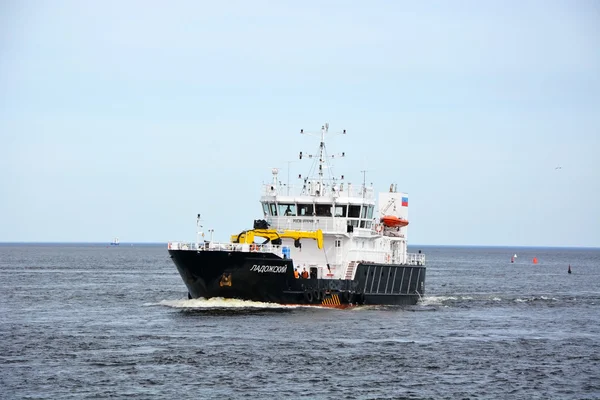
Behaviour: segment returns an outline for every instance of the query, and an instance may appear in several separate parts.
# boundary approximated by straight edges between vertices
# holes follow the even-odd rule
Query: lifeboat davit
[[[409,222],[406,220],[395,216],[389,215],[385,216],[383,216],[380,220],[381,223],[388,227],[402,227],[407,226]]]

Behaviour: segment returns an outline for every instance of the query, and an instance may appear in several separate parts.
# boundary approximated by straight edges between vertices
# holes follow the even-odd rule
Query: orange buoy
[[[407,226],[409,222],[405,219],[401,218],[392,215],[389,215],[381,217],[380,222],[384,224],[385,226],[390,227],[402,227]]]
[[[533,264],[537,264],[538,262],[537,258],[535,256],[533,259]]]

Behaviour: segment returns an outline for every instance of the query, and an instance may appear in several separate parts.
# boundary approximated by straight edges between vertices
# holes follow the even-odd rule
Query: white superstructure
[[[260,201],[262,205],[264,218],[270,225],[270,229],[285,230],[310,231],[322,229],[324,238],[324,249],[319,249],[313,240],[303,240],[299,248],[292,244],[290,257],[299,270],[305,268],[320,278],[345,279],[354,279],[354,267],[360,262],[384,264],[424,265],[424,254],[409,254],[407,250],[408,194],[396,191],[396,185],[391,185],[388,192],[379,193],[377,201],[372,186],[367,186],[365,181],[359,185],[344,182],[343,175],[337,178],[333,176],[330,160],[336,157],[345,157],[344,153],[337,155],[328,155],[325,140],[328,133],[328,123],[321,128],[318,152],[312,155],[300,154],[300,159],[310,159],[314,160],[310,175],[304,178],[301,188],[292,188],[280,182],[278,170],[274,168],[272,182],[265,185]],[[400,226],[386,226],[381,220],[384,216],[395,218],[401,221]]]

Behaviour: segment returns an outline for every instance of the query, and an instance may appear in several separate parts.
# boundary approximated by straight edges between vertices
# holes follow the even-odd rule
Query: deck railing
[[[274,245],[269,243],[264,245],[256,244],[222,243],[214,242],[202,242],[198,243],[190,242],[168,242],[168,250],[201,251],[221,251],[246,252],[273,253],[283,258],[283,246],[279,245]],[[387,264],[425,265],[425,254],[417,253],[407,253],[403,260],[402,254],[395,257],[390,254],[383,253],[379,250],[362,249],[358,250],[349,250],[347,260],[361,262],[370,262]]]
[[[414,265],[425,265],[425,254],[419,253],[407,253],[407,264]]]
[[[332,186],[326,182],[321,189],[320,197],[325,197],[329,196],[334,197],[350,197],[357,198],[374,199],[374,189],[371,185],[364,187],[359,184],[344,184],[340,191],[340,185],[337,185],[336,190],[332,190]],[[262,196],[291,196],[296,197],[305,196],[309,196],[306,185],[281,185],[275,186],[269,183],[263,184]]]
[[[224,243],[214,242],[201,242],[197,243],[191,242],[168,242],[168,250],[208,251],[221,251],[244,252],[272,253],[283,257],[282,245],[264,244],[265,245],[257,244]]]
[[[270,226],[279,229],[283,229],[307,231],[314,231],[320,229],[325,233],[346,233],[348,229],[347,226],[352,225],[354,229],[363,228],[371,230],[373,235],[376,233],[374,220],[368,220],[364,219],[339,217],[335,218],[327,217],[309,217],[285,216],[273,217],[271,216],[266,219]]]
[[[362,249],[358,250],[350,250],[348,253],[348,260],[350,261],[379,263],[384,264],[394,264],[417,265],[425,265],[425,255],[420,253],[407,253],[404,258],[402,254],[395,255],[388,253],[384,253],[380,250],[372,249]]]

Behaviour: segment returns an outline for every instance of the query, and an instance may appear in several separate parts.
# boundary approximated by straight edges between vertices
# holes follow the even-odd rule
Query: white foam
[[[522,303],[530,301],[530,299],[522,299],[518,298],[514,300],[515,302]]]
[[[162,300],[158,303],[147,305],[160,305],[174,308],[193,309],[241,309],[245,308],[264,309],[285,309],[303,307],[299,305],[285,305],[274,303],[258,302],[246,300],[219,298],[212,298],[208,299],[201,298],[197,299]]]
[[[519,298],[515,299],[515,302],[532,302],[541,300],[544,301],[558,301],[558,299],[553,297],[541,296],[539,297],[533,297],[522,299]]]
[[[433,305],[441,305],[443,302],[448,301],[458,300],[458,298],[457,297],[449,296],[423,296],[419,302],[420,305],[426,305],[424,306]]]

